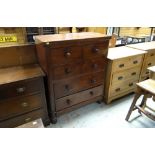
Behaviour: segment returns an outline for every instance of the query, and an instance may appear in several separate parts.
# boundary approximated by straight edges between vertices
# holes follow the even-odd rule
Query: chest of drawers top
[[[25,80],[32,79],[30,78],[40,77],[44,76],[44,72],[41,69],[38,64],[32,64],[30,65],[18,66],[14,67],[2,68],[0,70],[0,85],[8,84],[11,83],[20,81]]]
[[[154,50],[155,52],[155,41],[151,41],[153,42],[147,42],[135,44],[125,45],[128,47],[142,50],[146,51],[150,51]]]
[[[127,47],[126,46],[122,46],[122,47],[109,48],[108,53],[108,54],[107,58],[111,60],[115,60],[125,58],[134,56],[146,53],[146,51],[136,49]]]

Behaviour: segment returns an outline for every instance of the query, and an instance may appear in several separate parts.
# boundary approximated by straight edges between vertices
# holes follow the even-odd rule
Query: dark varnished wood
[[[64,112],[70,111],[77,107],[90,103],[99,99],[101,100],[103,96],[103,93],[98,96],[95,96],[92,100],[92,97],[89,97],[82,100],[77,100],[75,104],[65,107],[65,104],[59,108],[56,106],[56,102],[70,95],[77,96],[81,98],[79,94],[87,90],[95,88],[100,85],[104,85],[104,81],[105,77],[107,61],[106,57],[107,55],[110,36],[106,36],[98,33],[94,33],[78,33],[68,34],[41,36],[36,36],[37,49],[37,53],[41,67],[43,68],[47,75],[47,82],[48,93],[50,104],[48,105],[49,111],[50,116],[53,123],[57,123],[56,122],[57,115],[61,114]]]

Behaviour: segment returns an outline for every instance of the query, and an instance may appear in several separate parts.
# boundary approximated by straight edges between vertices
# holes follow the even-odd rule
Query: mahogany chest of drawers
[[[101,100],[103,99],[104,83],[105,75],[106,71],[107,59],[108,48],[110,36],[106,36],[102,34],[86,32],[84,33],[57,34],[53,35],[36,36],[35,40],[36,42],[38,59],[40,64],[47,75],[47,82],[49,94],[49,102],[50,114],[52,122],[56,124],[57,116],[65,112],[67,112],[86,104]]]
[[[151,41],[153,42],[148,42],[135,44],[127,45],[129,47],[137,49],[146,51],[145,57],[144,58],[142,70],[140,78],[140,81],[142,81],[148,78],[149,78],[149,70],[147,70],[147,68],[155,65],[155,41]]]
[[[144,51],[135,49],[127,47],[123,46],[125,47],[121,47],[109,48],[108,55],[108,66],[106,78],[106,86],[104,98],[106,103],[110,103],[113,100],[123,96],[130,93],[134,91],[135,85],[140,79],[141,71],[145,53],[147,53]]]

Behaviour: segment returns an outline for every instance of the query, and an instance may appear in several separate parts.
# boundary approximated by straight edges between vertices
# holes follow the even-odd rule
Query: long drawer
[[[63,80],[59,81],[54,84],[55,97],[58,98],[68,95],[72,94],[70,93],[75,93],[79,91],[80,91],[93,87],[103,84],[104,76],[105,73],[103,72],[96,72],[98,73],[84,75],[80,77],[77,77]]]
[[[57,66],[64,64],[68,64],[70,62],[77,62],[77,61],[82,59],[82,47],[78,46],[74,46],[70,47],[62,48],[50,49],[49,60],[50,64],[54,65],[52,66],[56,66],[59,65]]]
[[[136,56],[127,58],[124,58],[114,61],[113,66],[113,72],[118,71],[119,71],[133,67],[135,67],[141,64],[142,62],[142,60],[143,56],[141,55]]]
[[[24,97],[20,97],[12,99],[11,99],[0,101],[0,121],[7,118],[13,117],[18,115],[23,114],[30,111],[41,108],[43,103],[42,102],[42,98],[41,94],[35,94],[37,95],[33,95]]]
[[[136,82],[137,84],[138,80],[133,80],[135,81],[128,80],[130,81],[125,81],[127,82],[120,84],[122,85],[118,84],[117,84],[112,87],[111,86],[110,92],[110,96],[116,96],[124,92],[135,88],[136,86]]]
[[[0,121],[0,128],[9,128],[16,127],[25,123],[32,121],[36,119],[41,118],[44,120],[45,120],[47,116],[46,115],[45,110],[44,112],[41,108],[40,110],[36,110],[32,112],[22,115],[21,115],[17,117],[13,117],[13,118],[2,121]]]
[[[69,64],[64,65],[56,67],[51,67],[51,72],[53,72],[53,79],[56,80],[67,78],[81,74],[86,73],[86,72],[89,73],[93,72],[104,71],[105,69],[105,67],[107,63],[107,59],[102,57],[99,57],[99,58],[87,60],[83,62],[80,62]]]
[[[39,92],[42,88],[41,82],[42,83],[40,78],[34,78],[36,79],[28,80],[20,81],[13,83],[9,84],[1,85],[0,90],[0,100],[7,99],[7,98],[19,96],[24,95],[28,95],[35,92]]]
[[[82,102],[86,101],[95,97],[103,95],[103,87],[102,85],[85,91],[82,91],[82,92],[67,96],[68,97],[63,97],[63,98],[56,100],[56,111],[59,111],[72,106],[76,104],[78,104]]]
[[[122,83],[127,81],[125,80],[130,80],[128,79],[135,80],[133,79],[138,80],[139,79],[140,71],[141,68],[140,67],[137,67],[130,69],[119,72],[114,73],[112,76],[112,80],[111,85],[118,83]]]

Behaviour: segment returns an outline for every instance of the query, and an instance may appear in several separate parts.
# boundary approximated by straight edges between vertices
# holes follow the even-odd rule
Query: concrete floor
[[[109,105],[107,105],[103,103],[99,104],[97,103],[93,103],[80,108],[76,110],[58,117],[58,121],[57,124],[51,124],[47,127],[50,128],[112,128],[110,127],[117,128],[154,128],[155,126],[155,122],[144,116],[140,116],[138,112],[136,111],[133,112],[130,118],[130,122],[125,121],[125,118],[129,108],[133,99],[133,94],[129,94],[131,95],[126,96],[114,101]],[[148,100],[150,105],[154,103],[152,100]],[[138,101],[140,102],[140,98]]]

